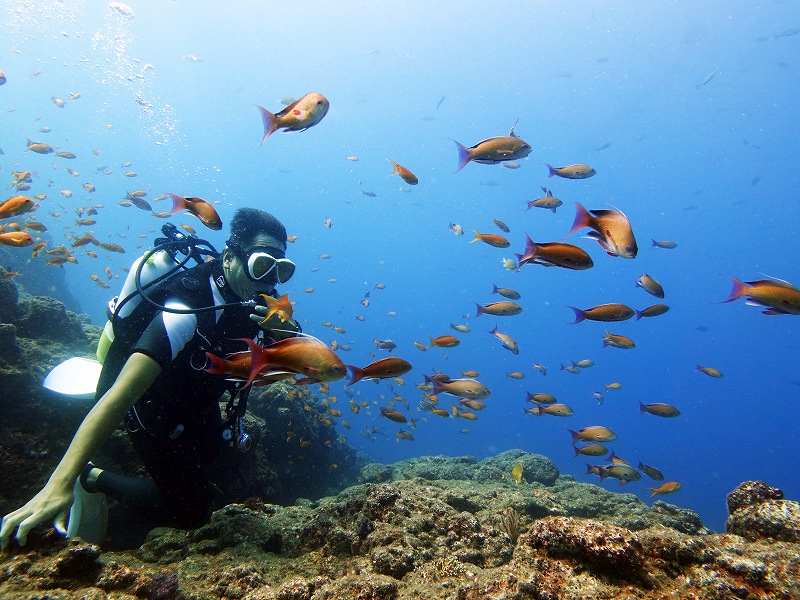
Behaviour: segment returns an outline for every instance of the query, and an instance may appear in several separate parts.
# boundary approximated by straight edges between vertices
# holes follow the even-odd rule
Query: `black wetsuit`
[[[219,406],[221,395],[235,386],[222,375],[212,375],[203,371],[206,350],[220,356],[247,349],[245,345],[231,338],[254,338],[261,329],[249,317],[253,309],[240,306],[191,315],[162,312],[142,301],[131,314],[115,323],[115,338],[105,360],[96,395],[97,400],[111,387],[130,355],[135,352],[143,353],[158,363],[162,370],[157,379],[128,413],[125,422],[128,433],[152,480],[131,478],[103,471],[97,480],[96,488],[137,511],[148,513],[160,525],[194,529],[207,522],[214,507],[215,489],[203,468],[221,452],[223,422]],[[157,302],[177,307],[205,307],[239,300],[226,284],[219,261],[212,261],[195,267],[172,278],[149,295]]]

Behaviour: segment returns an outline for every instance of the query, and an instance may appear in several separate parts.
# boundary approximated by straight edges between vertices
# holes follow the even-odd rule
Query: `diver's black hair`
[[[287,242],[287,235],[285,227],[276,217],[269,213],[255,208],[241,208],[236,211],[230,225],[230,241],[241,248],[246,248],[252,245],[256,237],[260,234],[267,234],[279,240],[285,249]]]

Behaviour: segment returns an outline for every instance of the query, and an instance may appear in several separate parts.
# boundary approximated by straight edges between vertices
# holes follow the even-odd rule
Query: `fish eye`
[[[628,246],[626,246],[626,250],[627,252],[631,252],[631,248]]]

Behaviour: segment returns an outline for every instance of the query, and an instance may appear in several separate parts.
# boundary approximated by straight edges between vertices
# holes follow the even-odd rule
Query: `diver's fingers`
[[[254,311],[264,315],[268,312],[268,307],[263,305],[257,305],[253,307]]]
[[[69,509],[64,509],[56,516],[53,522],[53,525],[57,533],[62,536],[66,537],[67,533],[67,520],[69,512]]]
[[[14,513],[9,513],[11,514],[4,516],[0,525],[0,550],[5,550],[8,544],[11,534],[18,523],[14,518]]]
[[[254,314],[248,315],[250,319],[259,324],[260,324],[264,321],[264,317],[260,315]]]
[[[5,516],[2,521],[2,526],[0,526],[0,544],[4,550],[5,549],[15,529],[28,518],[30,518],[30,512],[23,507]],[[27,533],[27,529],[22,538],[20,545],[24,545]],[[17,540],[20,541],[19,534],[17,535]]]

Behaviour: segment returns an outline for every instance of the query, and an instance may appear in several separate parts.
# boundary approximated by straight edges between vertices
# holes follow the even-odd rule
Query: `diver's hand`
[[[279,341],[290,337],[294,337],[296,333],[300,331],[300,326],[292,319],[288,319],[282,322],[279,314],[275,313],[265,320],[265,318],[269,310],[268,306],[257,305],[253,308],[254,313],[250,315],[250,319],[257,323],[262,330],[271,338],[276,341]]]
[[[7,546],[13,533],[17,531],[15,537],[20,546],[24,546],[27,540],[28,532],[37,525],[54,518],[53,523],[55,529],[61,536],[66,536],[66,523],[70,509],[74,500],[72,489],[58,489],[48,484],[33,498],[21,508],[3,517],[0,527],[0,549],[4,550]]]

